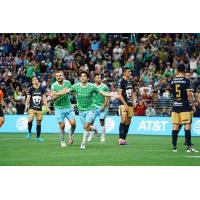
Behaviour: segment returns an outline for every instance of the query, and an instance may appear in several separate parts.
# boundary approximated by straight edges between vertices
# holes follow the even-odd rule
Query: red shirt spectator
[[[145,104],[142,100],[139,100],[139,102],[136,106],[135,108],[136,112],[135,115],[138,116],[145,116],[145,111],[147,108]]]

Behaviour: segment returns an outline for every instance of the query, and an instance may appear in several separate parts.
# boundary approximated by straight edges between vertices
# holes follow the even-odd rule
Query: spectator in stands
[[[169,64],[168,62],[167,67],[164,72],[163,77],[165,78],[172,77],[174,74],[173,70],[170,66],[170,62]]]
[[[18,115],[23,114],[24,114],[25,106],[24,101],[23,100],[19,100],[16,104],[16,108],[17,112]]]
[[[193,117],[200,117],[200,102],[195,102],[194,106],[193,107],[194,112]]]
[[[110,112],[114,115],[118,115],[119,101],[119,100],[113,97],[111,97],[109,101]],[[117,95],[118,94],[113,84],[111,87],[111,92],[113,92]]]
[[[140,97],[138,104],[137,102],[137,104],[135,108],[135,115],[138,116],[145,116],[145,110],[147,109],[146,104]]]
[[[132,71],[133,80],[136,90],[140,89],[138,96],[148,100],[147,95],[141,93],[141,88],[146,87],[150,87],[153,102],[159,95],[160,101],[158,102],[159,106],[169,106],[165,103],[170,99],[170,91],[166,91],[167,86],[171,79],[175,73],[177,64],[184,63],[191,74],[192,83],[195,89],[200,85],[200,69],[199,50],[200,38],[198,34],[134,34],[119,34],[115,33],[109,34],[95,34],[97,33],[87,34],[80,33],[74,34],[55,34],[57,33],[49,34],[22,34],[6,34],[2,33],[0,36],[0,83],[5,84],[5,96],[8,102],[15,96],[15,101],[19,98],[16,94],[17,86],[23,88],[29,84],[29,80],[34,74],[41,77],[44,87],[49,88],[54,79],[51,74],[58,69],[62,69],[66,75],[66,78],[75,83],[79,80],[77,75],[80,70],[86,70],[91,72],[91,81],[93,72],[100,72],[106,84],[111,87],[113,81],[115,86],[124,66],[128,66]],[[156,114],[159,114],[156,109]]]
[[[148,117],[152,117],[156,116],[156,112],[154,108],[153,108],[151,103],[149,104],[147,104],[147,109],[145,111],[145,115]]]
[[[12,115],[13,115],[17,113],[17,111],[12,102],[9,102],[5,109],[5,114]]]
[[[168,85],[165,89],[164,87],[164,91],[162,97],[163,95],[163,98],[169,99],[171,95],[170,94],[170,87]]]
[[[23,95],[19,86],[18,85],[14,91],[14,101],[17,102],[18,101],[26,99],[25,98]]]
[[[161,112],[161,117],[169,117],[170,115],[169,111],[165,108],[167,107],[164,107]]]

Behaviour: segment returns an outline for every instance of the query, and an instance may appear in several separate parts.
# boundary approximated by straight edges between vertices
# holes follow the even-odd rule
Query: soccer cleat
[[[40,138],[36,138],[36,141],[40,142],[44,142],[44,139],[43,139],[39,137]]]
[[[187,145],[187,142],[184,142],[184,145]],[[192,143],[191,143],[192,146],[196,145]]]
[[[190,153],[188,152],[198,153],[198,150],[195,149],[191,147],[188,147],[186,151],[186,152]]]
[[[105,143],[105,135],[101,135],[100,143]]]
[[[177,152],[177,147],[173,147],[172,153],[173,152]]]
[[[129,144],[125,141],[127,140],[119,139],[119,145],[126,145]]]
[[[27,140],[31,139],[31,135],[33,135],[31,133],[27,133],[26,138]]]
[[[61,141],[61,147],[63,148],[67,147],[66,143],[64,142],[66,141]]]
[[[86,149],[85,143],[82,142],[80,148],[82,149]]]

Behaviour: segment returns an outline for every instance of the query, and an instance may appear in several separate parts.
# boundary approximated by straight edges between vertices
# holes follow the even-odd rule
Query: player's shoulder
[[[190,83],[191,82],[189,78],[184,77],[183,80],[187,82],[188,83]]]
[[[56,87],[54,86],[58,85],[57,81],[56,81],[50,86],[52,87]]]
[[[80,86],[80,82],[78,82],[73,85],[74,86]]]
[[[101,83],[104,88],[108,88],[108,87],[105,83]]]
[[[121,81],[119,82],[124,81],[123,77],[122,76],[118,78],[120,79],[117,81]]]
[[[90,83],[89,81],[88,86],[92,87],[96,87],[94,83]]]
[[[80,82],[74,84],[73,83],[72,88],[77,88],[81,87],[80,84]]]
[[[64,80],[64,83],[66,84],[70,84],[72,83],[68,80]]]
[[[31,85],[28,89],[29,91],[33,91],[34,89],[33,85],[32,87]]]
[[[123,84],[124,82],[124,78],[122,77],[120,77],[118,81],[119,84]]]
[[[40,86],[40,90],[43,92],[47,91],[46,90],[44,87]]]

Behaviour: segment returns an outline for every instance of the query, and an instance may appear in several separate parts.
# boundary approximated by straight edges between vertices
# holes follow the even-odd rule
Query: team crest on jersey
[[[32,98],[35,105],[39,105],[41,101],[41,96],[33,96]]]

